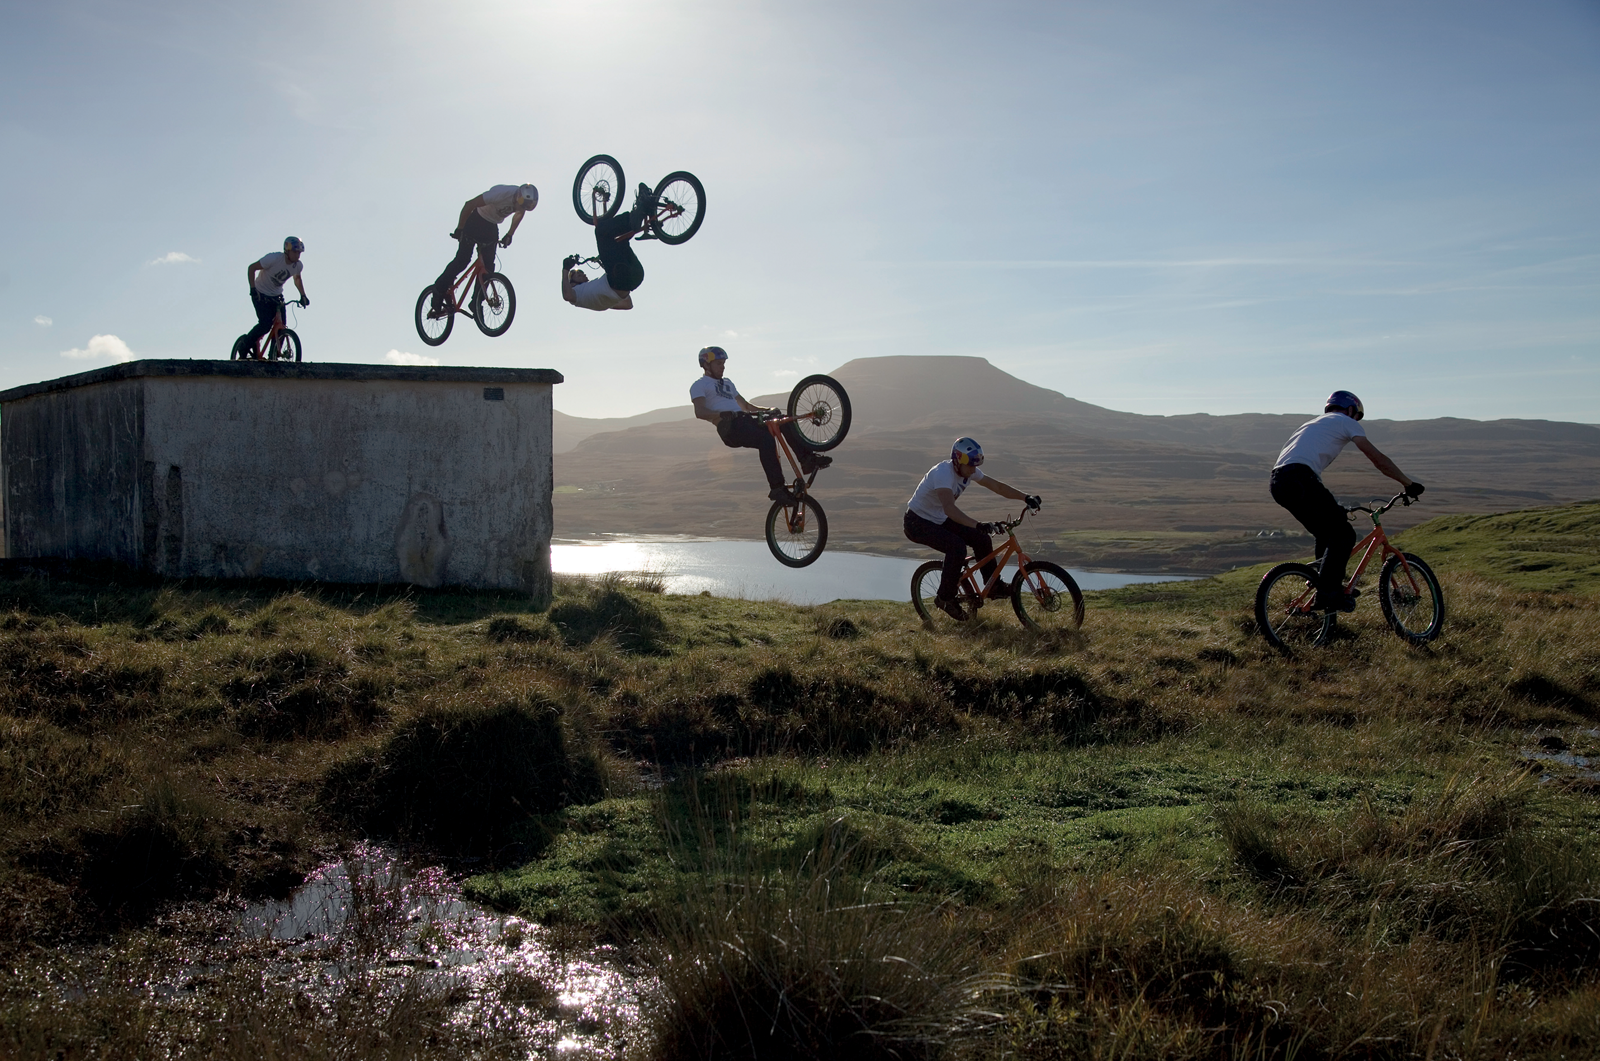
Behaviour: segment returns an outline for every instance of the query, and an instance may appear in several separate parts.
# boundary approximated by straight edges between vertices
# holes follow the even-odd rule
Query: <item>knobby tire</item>
[[[1383,615],[1395,633],[1412,644],[1423,644],[1436,638],[1443,628],[1445,608],[1442,590],[1435,575],[1427,564],[1414,554],[1404,553],[1406,567],[1402,568],[1399,557],[1392,555],[1385,560],[1378,579],[1378,594]]]
[[[775,501],[769,510],[766,519],[766,539],[773,556],[785,566],[796,568],[804,567],[814,562],[821,554],[826,546],[828,529],[825,513],[815,500],[807,496],[796,502]],[[798,508],[802,510],[803,528],[795,530],[790,513]]]
[[[445,342],[453,328],[455,314],[453,310],[441,318],[432,319],[428,317],[434,286],[431,284],[424,288],[417,300],[414,315],[414,320],[417,332],[422,342],[429,346],[438,346]]]
[[[610,217],[616,214],[626,194],[625,177],[620,163],[612,156],[601,154],[592,157],[583,164],[574,181],[572,193],[573,203],[578,215],[586,224],[593,225],[595,220],[590,208],[590,191],[597,183],[604,182],[609,198],[601,217]]]
[[[796,418],[795,429],[802,443],[812,450],[819,452],[833,449],[843,442],[851,425],[851,406],[849,398],[843,387],[829,376],[818,374],[803,378],[790,393],[787,409],[788,415]]]
[[[687,242],[699,230],[705,215],[705,193],[699,179],[686,171],[676,171],[663,178],[654,189],[657,202],[655,232],[660,241],[669,245],[677,245]],[[661,213],[664,205],[670,211],[666,217]]]
[[[497,272],[489,274],[481,283],[475,286],[472,306],[473,316],[480,331],[488,337],[498,337],[508,330],[515,316],[516,302],[515,292],[508,278]]]
[[[1255,599],[1255,617],[1260,632],[1272,646],[1284,652],[1323,645],[1329,639],[1336,622],[1335,614],[1314,609],[1315,587],[1320,574],[1314,566],[1298,563],[1285,563],[1270,569],[1260,582]]]
[[[1018,619],[1031,630],[1058,631],[1076,629],[1082,626],[1085,610],[1082,592],[1070,574],[1058,565],[1047,561],[1031,561],[1019,572],[1012,584],[1012,603]]]

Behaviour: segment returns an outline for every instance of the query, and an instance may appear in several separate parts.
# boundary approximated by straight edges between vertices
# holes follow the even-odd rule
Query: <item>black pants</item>
[[[485,271],[493,271],[499,227],[474,210],[458,231],[458,248],[455,256],[436,281],[434,289],[436,306],[449,293],[453,284],[462,271],[469,265],[475,248],[483,259]]]
[[[948,518],[941,523],[934,523],[908,510],[904,516],[904,533],[909,540],[932,548],[944,554],[944,566],[938,596],[945,599],[954,598],[970,545],[975,556],[984,556],[993,551],[992,537],[975,528],[966,526]],[[992,560],[981,568],[986,583],[994,575],[996,564]]]
[[[639,226],[631,212],[620,212],[609,218],[602,218],[595,227],[598,254],[608,283],[618,293],[630,292],[641,285],[644,277],[644,270],[633,249],[631,241],[618,241],[615,236],[637,230]]]
[[[263,336],[268,333],[275,319],[284,305],[283,296],[268,296],[253,287],[250,293],[253,306],[257,314],[258,322],[246,335],[247,344],[252,346]]]
[[[1358,538],[1344,510],[1310,467],[1303,464],[1291,464],[1272,470],[1270,482],[1271,495],[1278,504],[1288,510],[1316,539],[1316,556],[1322,561],[1319,593],[1335,597],[1341,593],[1348,559]]]
[[[753,448],[758,450],[759,458],[770,488],[781,489],[788,485],[779,457],[777,441],[765,425],[750,414],[741,412],[718,420],[717,432],[724,445],[730,448]],[[789,423],[780,428],[789,444],[803,458],[809,451],[802,446],[793,424]]]

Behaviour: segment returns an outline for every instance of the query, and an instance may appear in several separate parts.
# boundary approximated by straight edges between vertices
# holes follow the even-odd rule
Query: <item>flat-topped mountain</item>
[[[927,468],[947,456],[950,439],[966,433],[981,440],[989,457],[985,471],[1047,500],[1042,516],[1026,525],[1027,543],[1072,565],[1210,571],[1308,550],[1306,542],[1260,536],[1278,529],[1297,535],[1299,528],[1267,495],[1266,479],[1273,459],[1293,429],[1320,410],[1275,414],[1149,416],[1105,409],[1023,381],[976,357],[898,357],[854,359],[831,372],[850,393],[854,416],[851,433],[813,489],[830,519],[832,547],[912,552],[900,536],[901,506]],[[690,533],[759,538],[768,501],[754,452],[726,449],[687,404],[622,420],[588,420],[556,414],[556,534]],[[1600,426],[1550,421],[1438,419],[1365,421],[1374,442],[1429,488],[1424,504],[1394,516],[1387,525],[1396,529],[1444,512],[1486,512],[1590,498],[1600,493]],[[1352,448],[1329,470],[1326,480],[1337,495],[1351,501],[1387,494],[1390,483]],[[974,514],[999,517],[1006,504],[990,493],[968,494]],[[763,395],[751,400],[780,406],[787,395]]]

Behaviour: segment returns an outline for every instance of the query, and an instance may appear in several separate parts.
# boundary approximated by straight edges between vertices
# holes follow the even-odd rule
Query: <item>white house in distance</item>
[[[143,359],[0,392],[0,494],[3,498],[5,556],[115,561],[170,577],[239,577],[517,589],[548,600],[552,522],[552,387],[563,379],[555,370]]]

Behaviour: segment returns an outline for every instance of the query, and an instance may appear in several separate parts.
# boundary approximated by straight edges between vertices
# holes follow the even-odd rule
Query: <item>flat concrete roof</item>
[[[284,362],[232,361],[187,359],[154,359],[131,361],[0,392],[0,404],[41,394],[118,380],[146,377],[214,376],[249,378],[347,381],[381,381],[518,384],[558,384],[564,381],[560,372],[550,369],[510,369],[504,368]]]

